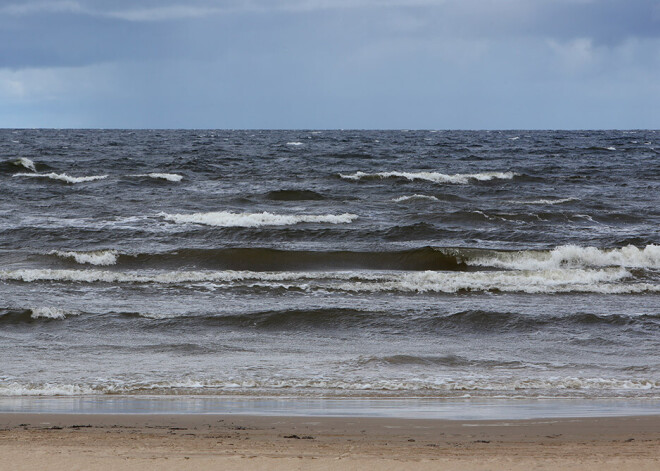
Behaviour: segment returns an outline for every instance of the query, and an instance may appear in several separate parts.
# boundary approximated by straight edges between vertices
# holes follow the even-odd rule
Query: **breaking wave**
[[[52,254],[62,258],[71,258],[81,264],[89,264],[94,265],[107,266],[116,264],[119,253],[114,250],[102,250],[100,251],[79,252],[73,251],[53,251]]]
[[[23,157],[21,157],[13,162],[13,164],[17,166],[21,166],[30,170],[34,172],[37,172],[35,165],[33,161],[27,158]]]
[[[597,270],[567,269],[520,271],[438,272],[434,271],[412,272],[372,272],[350,271],[312,272],[195,271],[141,271],[129,272],[89,270],[21,269],[0,271],[0,280],[23,282],[46,282],[168,284],[215,283],[217,289],[250,288],[305,291],[440,293],[479,292],[562,293],[571,292],[613,294],[646,293],[660,293],[660,285],[635,281],[634,276],[623,268]]]
[[[358,181],[364,179],[373,179],[402,178],[410,181],[421,180],[439,183],[468,184],[471,181],[487,181],[495,179],[511,179],[519,174],[512,172],[488,172],[468,174],[457,174],[451,175],[434,172],[403,172],[393,171],[389,172],[369,173],[359,171],[350,175],[338,174],[343,179]]]
[[[550,251],[535,251],[495,252],[487,255],[466,260],[467,265],[478,266],[483,266],[521,270],[541,270],[563,268],[590,267],[614,267],[637,268],[660,268],[660,245],[650,244],[641,249],[631,245],[622,248],[610,249],[601,249],[594,247],[584,247],[573,245],[560,246]]]
[[[220,212],[197,213],[187,214],[170,214],[162,212],[158,215],[169,221],[181,224],[192,223],[220,227],[248,227],[271,226],[293,225],[301,223],[318,223],[341,224],[350,223],[359,216],[347,213],[336,215],[283,215],[266,212],[258,213],[235,213],[222,211]]]
[[[502,376],[496,377],[466,376],[457,377],[442,376],[435,379],[391,379],[357,378],[350,380],[335,378],[323,378],[237,377],[212,379],[202,378],[188,378],[166,379],[151,382],[114,380],[101,382],[61,383],[5,381],[0,383],[0,396],[68,396],[106,394],[153,394],[158,395],[181,394],[192,394],[213,395],[249,393],[256,391],[266,391],[277,396],[278,391],[295,392],[299,394],[325,392],[347,395],[396,392],[412,392],[440,397],[445,395],[450,396],[463,392],[469,392],[476,395],[490,395],[497,393],[536,396],[534,395],[569,396],[582,393],[597,392],[615,397],[622,394],[660,389],[660,381],[653,378],[614,378],[563,376],[546,378]]]

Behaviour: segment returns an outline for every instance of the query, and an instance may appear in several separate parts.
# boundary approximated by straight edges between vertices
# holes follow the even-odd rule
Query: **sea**
[[[0,141],[0,397],[172,397],[407,400],[563,399],[657,402],[660,397],[660,131],[610,131],[110,130],[2,129]]]

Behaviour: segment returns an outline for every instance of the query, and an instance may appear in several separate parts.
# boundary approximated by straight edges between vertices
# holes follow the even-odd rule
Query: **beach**
[[[48,469],[52,470],[101,469],[184,470],[188,469],[289,470],[294,469],[327,470],[377,469],[382,470],[481,470],[580,469],[656,470],[660,463],[660,416],[477,421],[380,418],[260,416],[256,415],[120,414],[38,414],[6,413],[0,415],[0,470]]]

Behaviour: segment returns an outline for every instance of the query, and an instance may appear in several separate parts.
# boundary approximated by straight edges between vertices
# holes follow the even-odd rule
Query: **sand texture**
[[[512,421],[458,421],[407,419],[300,417],[273,417],[230,415],[109,415],[0,414],[0,470],[171,470],[366,470],[604,470],[608,469],[641,471],[660,469],[660,416],[611,418],[518,420]]]

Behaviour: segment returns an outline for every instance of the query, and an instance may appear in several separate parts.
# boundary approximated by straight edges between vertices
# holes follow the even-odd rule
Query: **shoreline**
[[[609,417],[658,415],[660,409],[660,398],[569,398],[565,397],[549,398],[515,398],[471,397],[435,398],[413,397],[342,397],[221,395],[215,396],[188,395],[82,395],[78,396],[0,396],[0,413],[99,414],[139,414],[224,415],[385,418],[457,420],[515,420],[549,418]]]
[[[373,469],[454,469],[458,470],[586,469],[648,470],[657,469],[660,462],[660,415],[645,416],[502,420],[460,420],[360,417],[306,417],[214,414],[34,414],[13,412],[0,414],[0,455],[3,459],[0,469],[24,470],[31,469],[157,469],[162,471],[178,469],[310,469],[314,470]]]

